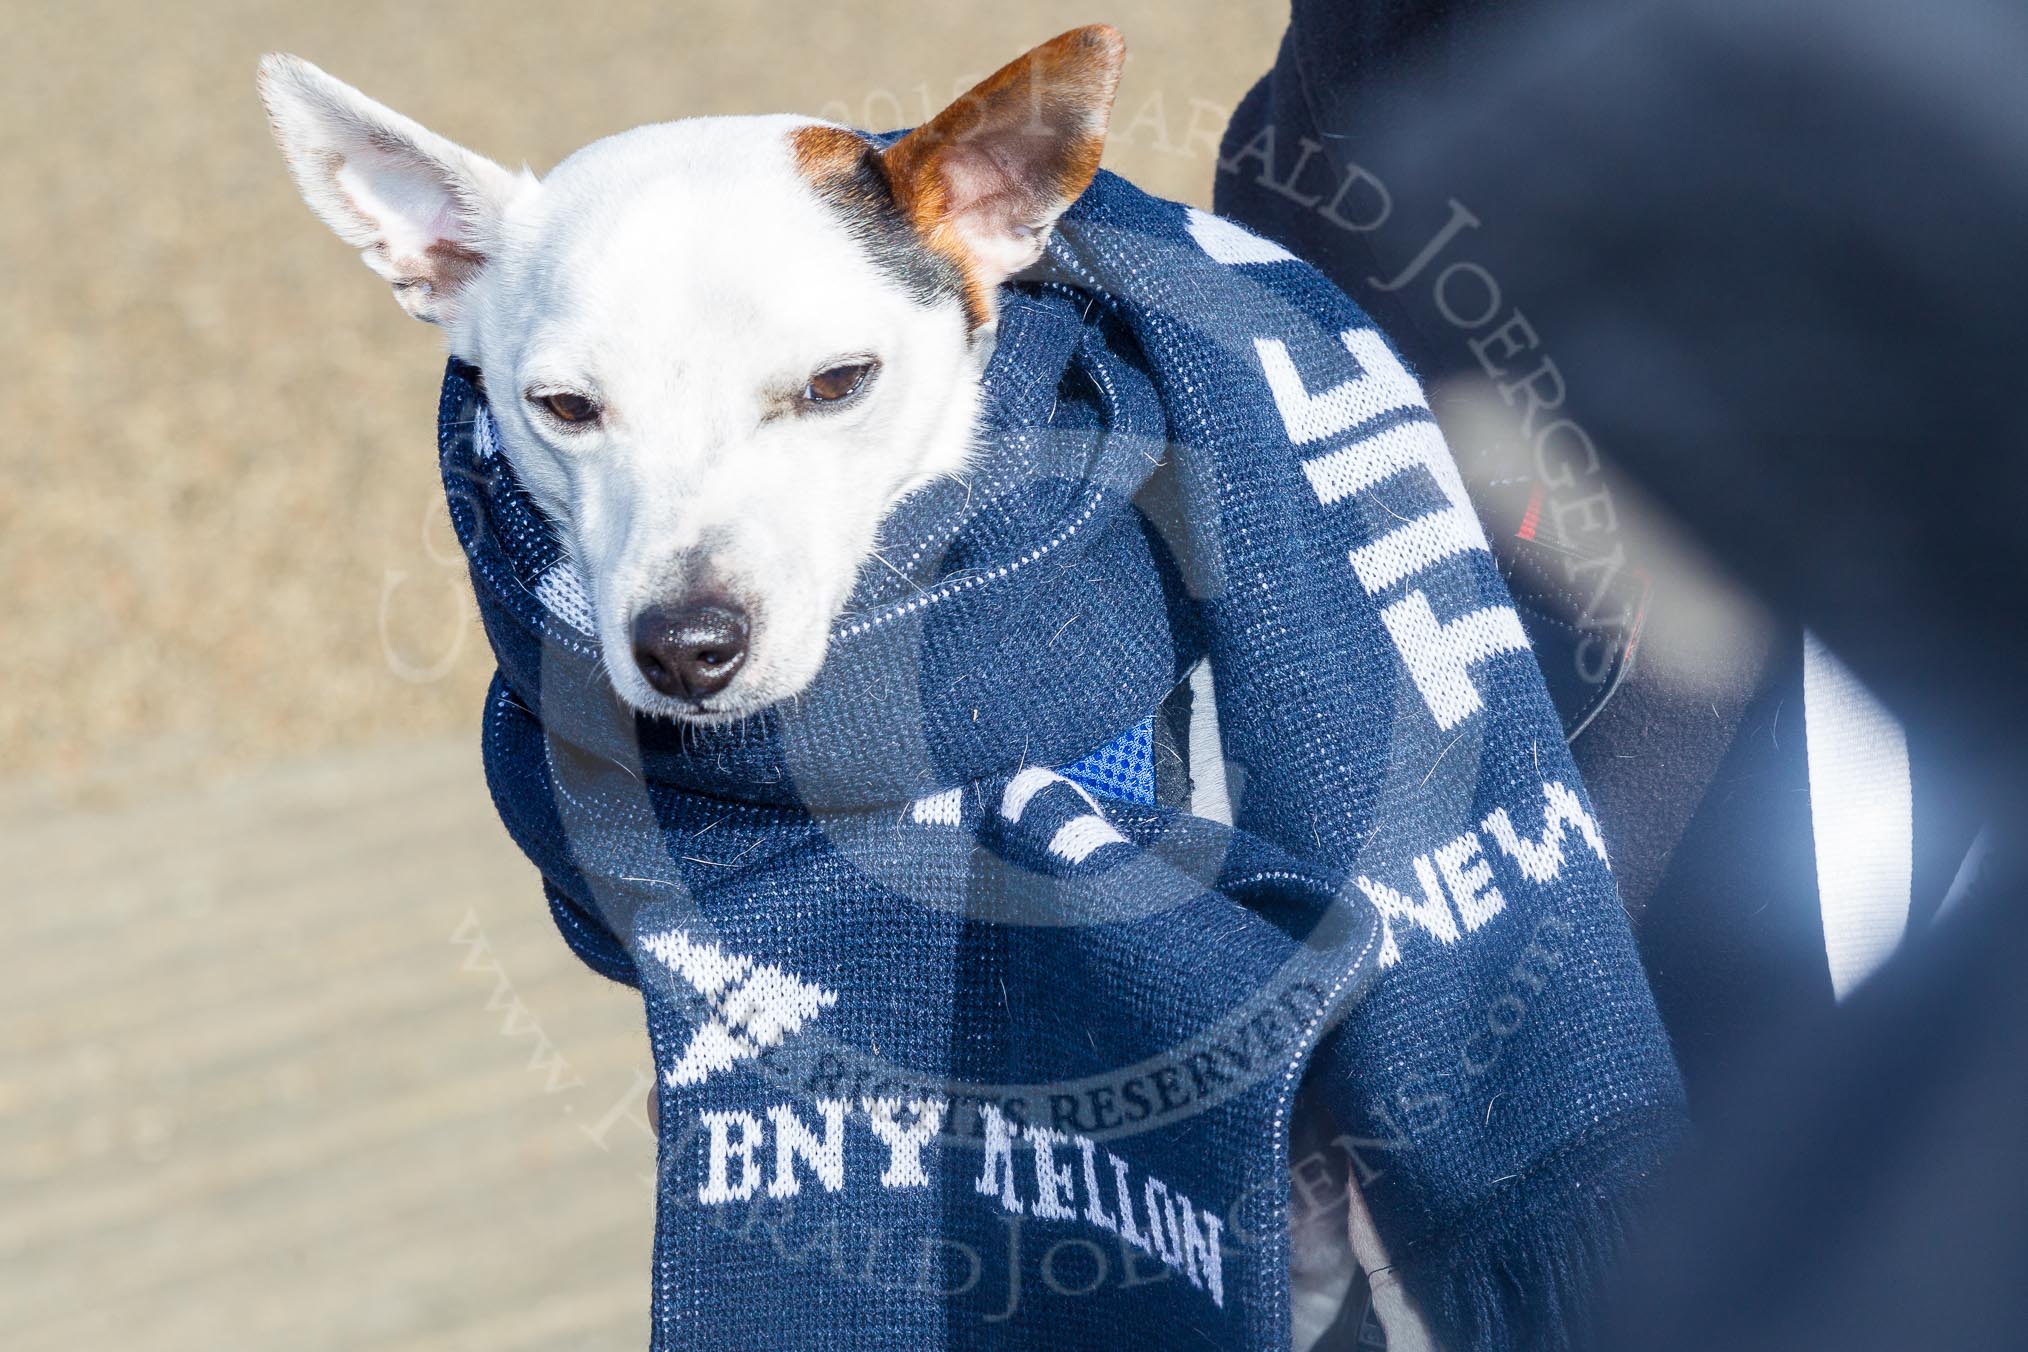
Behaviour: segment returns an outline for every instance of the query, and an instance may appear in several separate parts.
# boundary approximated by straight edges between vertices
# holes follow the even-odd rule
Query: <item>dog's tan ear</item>
[[[1097,171],[1125,53],[1122,37],[1109,25],[1095,25],[1068,32],[1037,47],[989,77],[930,121],[896,142],[881,156],[887,177],[902,210],[935,250],[959,259],[976,289],[987,293],[1039,257],[1057,217],[1084,191]]]
[[[522,181],[508,170],[435,134],[296,57],[272,53],[260,61],[258,84],[275,136],[298,187],[311,209],[341,238],[361,251],[367,266],[390,283],[402,308],[415,317],[440,324],[454,315],[458,294],[488,262],[503,209]]]

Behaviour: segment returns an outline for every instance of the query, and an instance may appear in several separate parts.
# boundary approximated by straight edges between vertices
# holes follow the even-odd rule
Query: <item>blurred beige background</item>
[[[0,668],[0,874],[12,884],[0,920],[0,1347],[25,1348],[625,1348],[645,1345],[652,1142],[638,1116],[646,1055],[635,998],[580,969],[551,932],[531,875],[491,818],[472,732],[489,664],[434,482],[433,417],[441,348],[293,195],[253,94],[253,64],[264,49],[294,50],[455,140],[540,172],[586,140],[642,122],[695,114],[798,110],[872,126],[910,123],[1035,41],[1100,18],[1120,25],[1132,51],[1106,163],[1155,191],[1204,204],[1224,116],[1270,59],[1287,11],[1280,0],[951,3],[251,3],[29,3],[9,5],[0,53],[0,409],[0,574],[8,600]]]

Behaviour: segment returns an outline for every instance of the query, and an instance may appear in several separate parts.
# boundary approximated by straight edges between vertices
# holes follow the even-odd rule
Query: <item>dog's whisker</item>
[[[925,590],[920,584],[889,561],[881,550],[875,549],[870,552],[872,557],[877,560],[916,591],[921,593]]]

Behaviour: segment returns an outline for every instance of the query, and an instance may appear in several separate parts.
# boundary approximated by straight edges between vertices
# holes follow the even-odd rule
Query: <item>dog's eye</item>
[[[560,392],[541,396],[536,400],[558,421],[568,424],[587,424],[597,421],[601,412],[599,405],[585,396],[566,392]]]
[[[876,369],[878,363],[868,360],[843,363],[819,371],[811,376],[803,395],[804,399],[812,403],[833,404],[849,399],[864,387]]]

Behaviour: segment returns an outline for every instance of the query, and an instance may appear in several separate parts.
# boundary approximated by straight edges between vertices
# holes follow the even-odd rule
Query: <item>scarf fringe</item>
[[[1626,1250],[1643,1205],[1662,1169],[1683,1143],[1682,1123],[1664,1112],[1614,1123],[1504,1187],[1494,1214],[1466,1233],[1444,1232],[1415,1247],[1421,1252],[1401,1266],[1404,1282],[1420,1304],[1443,1352],[1547,1352],[1579,1346],[1597,1310],[1596,1300]]]

